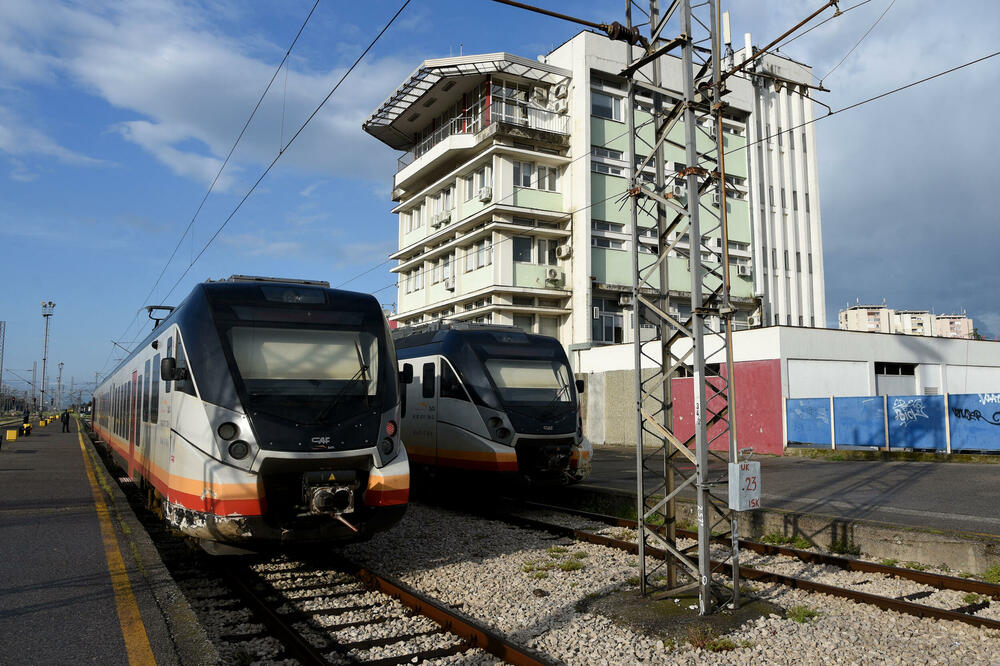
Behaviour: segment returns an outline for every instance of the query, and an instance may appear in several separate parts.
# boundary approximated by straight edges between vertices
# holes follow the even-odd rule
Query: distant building
[[[967,317],[964,312],[960,314],[937,315],[925,310],[894,310],[884,305],[868,305],[858,304],[839,311],[839,329],[844,330],[958,338],[972,338],[974,328],[972,319]]]
[[[391,255],[399,278],[396,321],[406,326],[443,318],[516,325],[533,332],[556,336],[567,346],[598,346],[632,341],[632,228],[625,192],[630,163],[644,156],[628,154],[626,81],[617,75],[626,66],[626,45],[585,30],[537,61],[503,52],[425,60],[362,125],[365,131],[401,152],[393,182],[394,213],[399,215],[398,250]],[[737,329],[774,324],[823,327],[826,323],[815,138],[809,89],[811,69],[771,53],[754,66],[752,77],[730,79],[725,120],[726,171],[731,291]],[[683,317],[690,312],[689,238],[684,234],[667,257],[671,313]],[[641,266],[653,264],[657,243],[654,218],[642,212],[638,219]],[[668,57],[659,60],[668,105],[678,102],[682,83],[680,59]],[[644,141],[652,141],[651,97],[639,96],[635,113]],[[684,167],[684,146],[667,142],[667,176]],[[710,193],[703,196],[702,207],[717,210],[720,204]],[[679,183],[673,193],[683,201],[689,195]],[[739,63],[753,50],[748,46],[733,57]],[[682,141],[684,131],[680,122],[671,133]]]

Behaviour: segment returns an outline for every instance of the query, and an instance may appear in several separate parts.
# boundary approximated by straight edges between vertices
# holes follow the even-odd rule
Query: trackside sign
[[[761,489],[760,462],[756,461],[746,461],[728,464],[729,509],[737,511],[746,511],[760,508]]]

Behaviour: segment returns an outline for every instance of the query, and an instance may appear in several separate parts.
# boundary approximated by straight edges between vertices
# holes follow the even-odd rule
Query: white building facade
[[[626,193],[630,160],[645,156],[629,156],[625,81],[616,75],[625,66],[627,45],[584,31],[537,61],[503,53],[426,60],[364,123],[364,129],[389,146],[405,151],[394,179],[393,197],[399,217],[399,250],[392,255],[399,275],[396,322],[407,325],[447,318],[509,324],[556,337],[575,348],[631,341],[632,230]],[[768,127],[789,131],[798,118],[812,118],[806,89],[787,82],[808,75],[808,68],[770,55],[761,66],[763,75],[732,81],[725,131],[731,293],[739,329],[771,323],[825,326],[815,142],[811,125],[794,130],[794,139],[767,142]],[[672,307],[680,316],[689,312],[688,242],[682,238],[667,261]],[[656,250],[655,219],[639,215],[641,265],[652,264]],[[665,87],[680,96],[680,61],[666,57],[659,62]],[[651,99],[638,98],[635,121],[646,140],[652,142]],[[667,175],[685,167],[683,147],[666,147]],[[772,190],[784,194],[787,208],[755,199]],[[707,195],[702,207],[720,206]],[[755,113],[773,120],[755,121]],[[674,128],[681,143],[684,129]]]

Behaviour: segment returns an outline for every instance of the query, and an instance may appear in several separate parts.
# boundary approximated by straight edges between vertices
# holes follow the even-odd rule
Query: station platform
[[[76,417],[65,434],[58,419],[41,428],[36,422],[31,435],[4,442],[0,452],[0,664],[187,664],[216,663],[217,656],[117,484],[111,479]]]

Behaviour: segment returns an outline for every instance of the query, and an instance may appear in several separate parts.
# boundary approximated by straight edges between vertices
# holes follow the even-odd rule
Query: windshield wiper
[[[368,375],[369,365],[363,362],[363,356],[358,341],[355,339],[355,348],[360,367],[358,371],[351,377],[334,397],[328,406],[321,411],[317,417],[317,422],[322,422],[333,412],[334,408],[338,405],[348,388],[352,388],[357,381],[371,381]],[[366,390],[365,397],[370,397]]]

